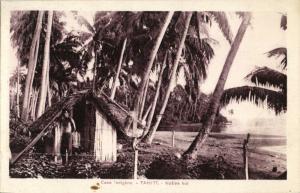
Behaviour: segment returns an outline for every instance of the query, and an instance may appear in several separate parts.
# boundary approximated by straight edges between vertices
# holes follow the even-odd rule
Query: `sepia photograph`
[[[287,103],[287,52],[284,32],[287,28],[287,17],[286,13],[214,12],[147,12],[125,12],[35,11],[12,11],[10,21],[11,43],[14,62],[10,76],[10,144],[11,156],[9,173],[11,178],[120,178],[131,179],[135,178],[150,179],[286,179],[286,156],[285,115]],[[269,36],[259,48],[256,43],[260,36]],[[224,58],[224,65],[220,62]]]
[[[133,180],[134,183],[158,185],[166,180],[171,180],[168,185],[175,185],[187,183],[191,180],[204,181],[248,180],[263,181],[273,180],[286,182],[291,168],[288,164],[288,102],[288,69],[292,64],[288,64],[288,45],[289,15],[287,11],[265,11],[245,10],[237,11],[213,9],[209,10],[146,10],[111,10],[55,9],[43,7],[43,9],[20,9],[14,8],[5,15],[8,42],[5,51],[6,59],[7,90],[8,102],[6,106],[7,125],[6,156],[1,158],[6,160],[8,169],[0,171],[11,180],[32,179],[59,179],[71,180],[82,179]],[[89,188],[95,192],[103,186],[99,181]],[[118,181],[122,183],[131,183],[131,181]]]

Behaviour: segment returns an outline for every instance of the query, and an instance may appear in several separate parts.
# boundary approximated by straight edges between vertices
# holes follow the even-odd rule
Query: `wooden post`
[[[137,172],[138,168],[137,170],[138,160],[138,151],[139,150],[135,149],[134,158],[134,179],[137,179]]]
[[[133,179],[137,179],[138,163],[138,147],[137,149],[138,140],[136,136],[133,141],[132,145],[134,152],[134,168],[133,175]]]
[[[175,147],[175,130],[173,130],[172,133],[172,147]]]
[[[247,137],[248,138],[244,139],[243,148],[243,157],[244,165],[245,177],[247,181],[249,179],[248,166],[248,144],[250,136],[249,132],[247,135]]]

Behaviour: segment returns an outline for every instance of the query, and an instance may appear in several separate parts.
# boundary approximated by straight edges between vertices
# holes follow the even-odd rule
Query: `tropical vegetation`
[[[16,69],[10,79],[10,144],[12,151],[20,151],[19,146],[24,147],[31,139],[31,133],[26,130],[27,126],[37,119],[50,107],[72,93],[84,90],[90,90],[95,96],[105,94],[129,112],[128,117],[130,127],[134,135],[126,137],[126,148],[136,150],[141,147],[147,148],[155,148],[153,141],[161,125],[172,123],[201,123],[201,128],[197,129],[197,134],[190,145],[182,154],[184,159],[177,160],[174,156],[171,161],[180,164],[182,171],[188,171],[193,176],[200,177],[192,171],[198,166],[188,168],[189,161],[195,161],[199,155],[199,151],[209,136],[215,124],[227,120],[220,113],[220,109],[233,101],[239,102],[249,100],[257,104],[265,102],[276,114],[287,111],[287,76],[285,72],[287,67],[287,50],[284,46],[267,52],[268,57],[283,57],[280,63],[281,71],[266,67],[258,67],[245,78],[255,85],[224,89],[232,65],[252,18],[251,12],[239,12],[234,16],[240,19],[241,23],[234,37],[226,12],[181,12],[177,11],[161,12],[147,12],[115,11],[95,12],[90,20],[77,11],[73,11],[67,14],[59,11],[15,11],[11,13],[10,27],[12,47],[16,50],[18,62]],[[202,93],[201,86],[209,75],[208,67],[215,56],[214,46],[221,43],[213,38],[210,29],[212,22],[216,24],[230,48],[214,91],[209,95]],[[80,27],[71,30],[67,29],[67,23],[64,19],[69,15]],[[108,173],[89,170],[88,176],[104,176]],[[286,15],[282,15],[281,28],[286,31]],[[148,167],[155,167],[145,158]],[[165,164],[166,160],[157,160],[155,162]],[[179,79],[185,84],[178,84]],[[82,167],[74,162],[75,167]],[[219,172],[215,175],[223,177]],[[50,162],[44,156],[45,162]],[[124,156],[119,159],[127,160]],[[36,177],[38,172],[31,175]],[[123,166],[116,164],[117,168]],[[138,134],[141,129],[143,134]],[[149,176],[155,175],[150,172]],[[95,168],[96,164],[90,167]]]

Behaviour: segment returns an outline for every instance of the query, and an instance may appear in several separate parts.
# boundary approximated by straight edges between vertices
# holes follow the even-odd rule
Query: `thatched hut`
[[[68,109],[71,113],[77,128],[77,130],[81,136],[81,140],[80,144],[84,152],[88,152],[95,155],[97,161],[108,162],[116,161],[117,155],[117,136],[127,138],[132,136],[132,132],[128,129],[132,119],[127,110],[104,94],[97,96],[86,89],[85,91],[81,91],[64,98],[59,102],[48,108],[46,112],[30,125],[28,129],[35,137],[25,149],[12,159],[11,164],[15,163],[24,153],[37,144],[45,135],[47,133],[54,130],[53,124],[60,115],[63,109]],[[54,149],[56,148],[53,144]]]

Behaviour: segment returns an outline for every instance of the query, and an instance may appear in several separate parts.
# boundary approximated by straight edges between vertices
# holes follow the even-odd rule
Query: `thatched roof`
[[[28,127],[29,131],[36,133],[42,131],[44,128],[49,126],[61,113],[64,108],[70,109],[77,103],[84,99],[92,102],[99,111],[103,113],[103,114],[107,119],[113,126],[124,134],[129,134],[125,130],[128,120],[129,112],[121,106],[116,102],[111,99],[103,93],[103,94],[97,96],[91,92],[86,90],[84,91],[78,92],[62,99],[61,101],[53,105],[41,116]]]
[[[36,133],[42,131],[44,128],[49,126],[61,113],[64,108],[69,109],[78,102],[83,99],[88,92],[87,90],[85,91],[79,92],[71,95],[62,99],[62,100],[48,108],[45,113],[44,113],[28,127],[29,131]]]
[[[125,136],[130,137],[132,136],[132,132],[128,130],[128,124],[132,121],[131,116],[130,116],[128,111],[116,102],[103,93],[99,96],[95,96],[95,95],[90,93],[90,94],[87,99],[93,102],[98,110],[103,113],[103,114],[112,124],[118,131],[122,132]],[[138,127],[143,127],[142,123],[138,120]]]

